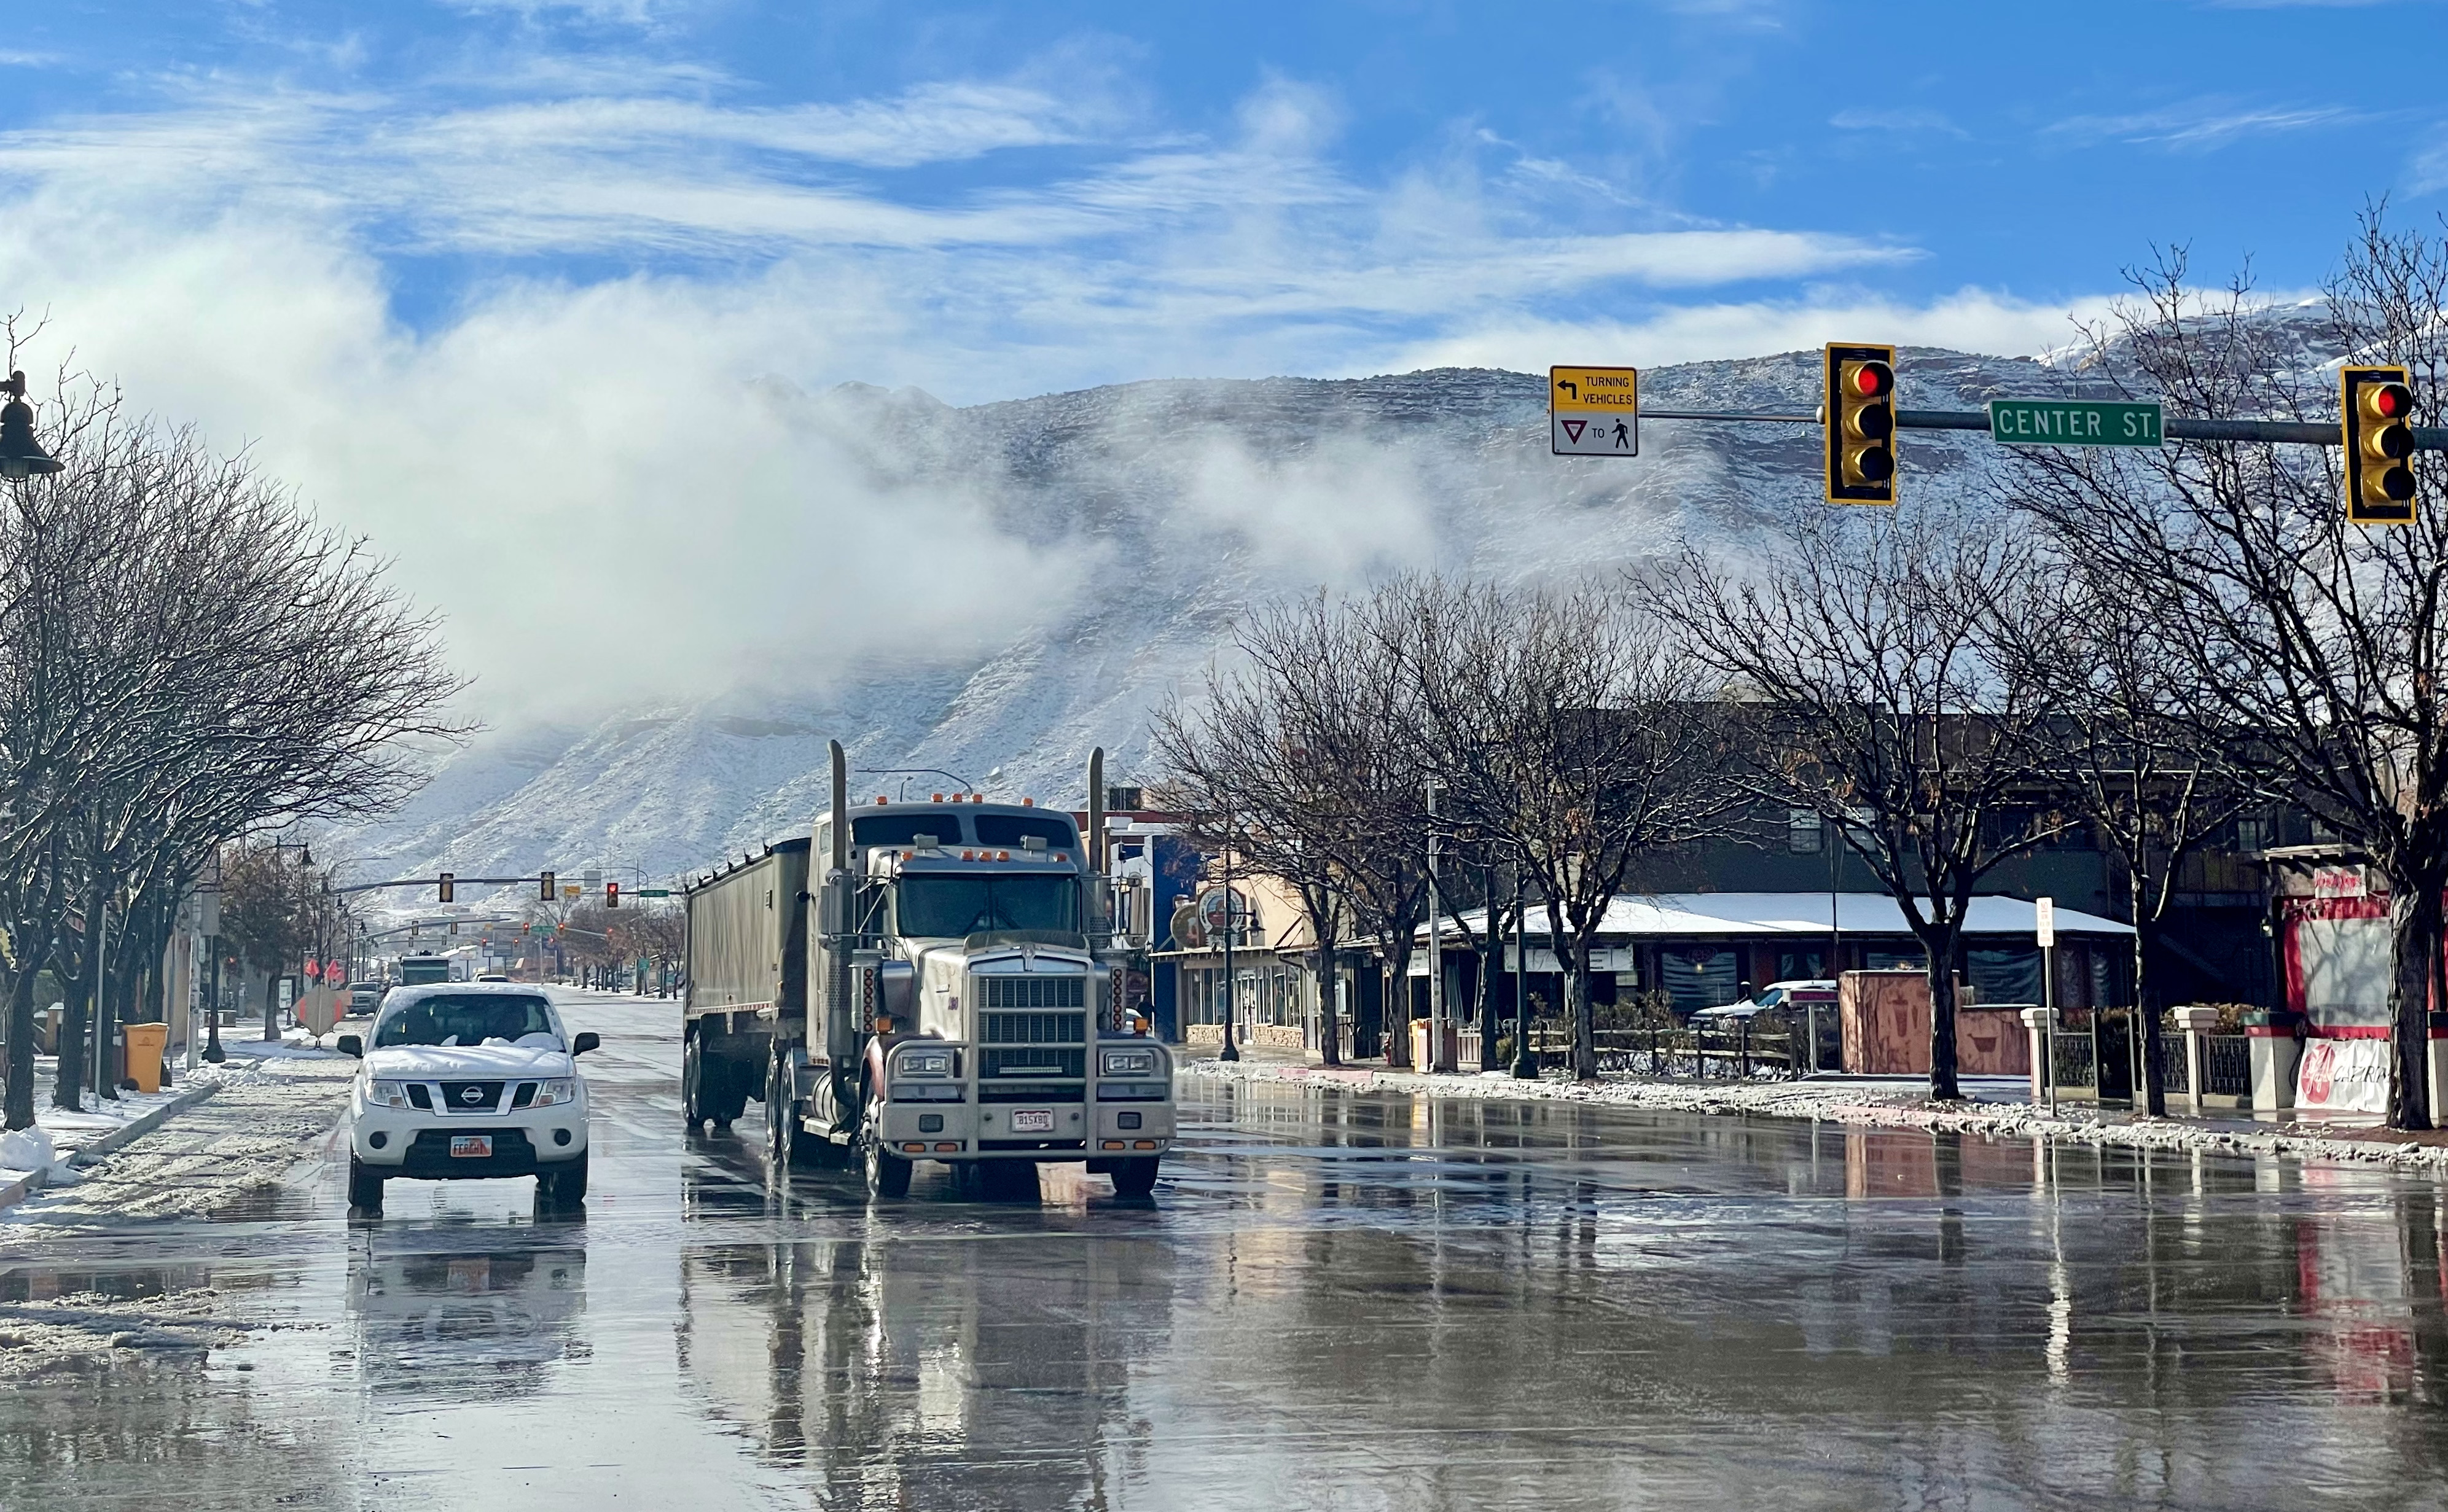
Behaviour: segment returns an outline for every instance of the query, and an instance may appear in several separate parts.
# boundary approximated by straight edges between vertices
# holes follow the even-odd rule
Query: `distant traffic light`
[[[2349,522],[2364,525],[2407,524],[2414,522],[2416,481],[2412,467],[2414,397],[2404,367],[2344,367],[2341,371],[2345,507]]]
[[[605,906],[607,909],[616,909],[620,903],[620,884],[616,881],[606,880],[604,887]]]
[[[1884,506],[1896,503],[1894,432],[1894,350],[1893,346],[1829,344],[1824,349],[1825,494],[1828,502]]]
[[[438,902],[448,904],[454,901],[455,873],[449,871],[442,871],[438,878]]]
[[[540,882],[540,900],[546,903],[554,902],[556,895],[556,873],[550,871],[545,871],[541,873]]]

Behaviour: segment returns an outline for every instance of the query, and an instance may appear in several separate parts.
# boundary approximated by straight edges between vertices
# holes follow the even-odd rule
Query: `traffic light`
[[[2411,524],[2415,517],[2416,479],[2412,469],[2414,396],[2402,367],[2344,367],[2341,371],[2345,506],[2349,522],[2363,525]]]
[[[540,877],[540,900],[546,903],[554,902],[556,895],[556,874],[550,871],[544,871]]]
[[[438,878],[438,902],[448,904],[454,901],[455,873],[449,871],[442,871]]]
[[[1888,506],[1896,503],[1894,432],[1894,350],[1892,346],[1829,343],[1824,350],[1825,497],[1831,503]]]
[[[605,906],[607,909],[617,909],[620,903],[620,884],[616,881],[606,880],[604,887]]]

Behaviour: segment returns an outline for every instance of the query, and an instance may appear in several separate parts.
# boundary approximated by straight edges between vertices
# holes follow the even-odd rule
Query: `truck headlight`
[[[925,1077],[947,1077],[953,1074],[953,1056],[949,1050],[899,1051],[894,1060],[894,1075],[899,1076]]]
[[[370,1105],[398,1108],[405,1108],[409,1105],[405,1081],[393,1080],[369,1080],[366,1100]]]
[[[1121,1049],[1101,1051],[1100,1063],[1100,1075],[1109,1078],[1141,1077],[1155,1075],[1157,1065],[1157,1052],[1146,1049]]]
[[[572,1102],[577,1098],[577,1082],[575,1079],[553,1079],[541,1081],[531,1107],[541,1107]]]

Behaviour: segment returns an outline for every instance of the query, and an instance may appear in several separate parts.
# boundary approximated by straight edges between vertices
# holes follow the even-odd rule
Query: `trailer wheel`
[[[870,1103],[861,1139],[867,1186],[871,1198],[899,1198],[908,1196],[914,1163],[885,1148],[881,1136],[882,1111],[880,1105]]]
[[[1159,1157],[1126,1158],[1118,1162],[1111,1174],[1116,1196],[1127,1197],[1145,1197],[1151,1195],[1158,1174]]]
[[[705,1066],[698,1035],[692,1031],[684,1047],[681,1074],[681,1087],[685,1126],[691,1133],[699,1132],[712,1119],[708,1106]]]

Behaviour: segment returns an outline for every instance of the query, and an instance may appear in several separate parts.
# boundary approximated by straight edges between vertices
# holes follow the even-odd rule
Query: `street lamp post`
[[[1234,1019],[1237,1004],[1234,957],[1236,899],[1233,884],[1232,823],[1228,815],[1223,867],[1224,924],[1223,976],[1224,980],[1222,1038],[1218,1060],[1236,1062],[1241,1057],[1234,1040]]]

